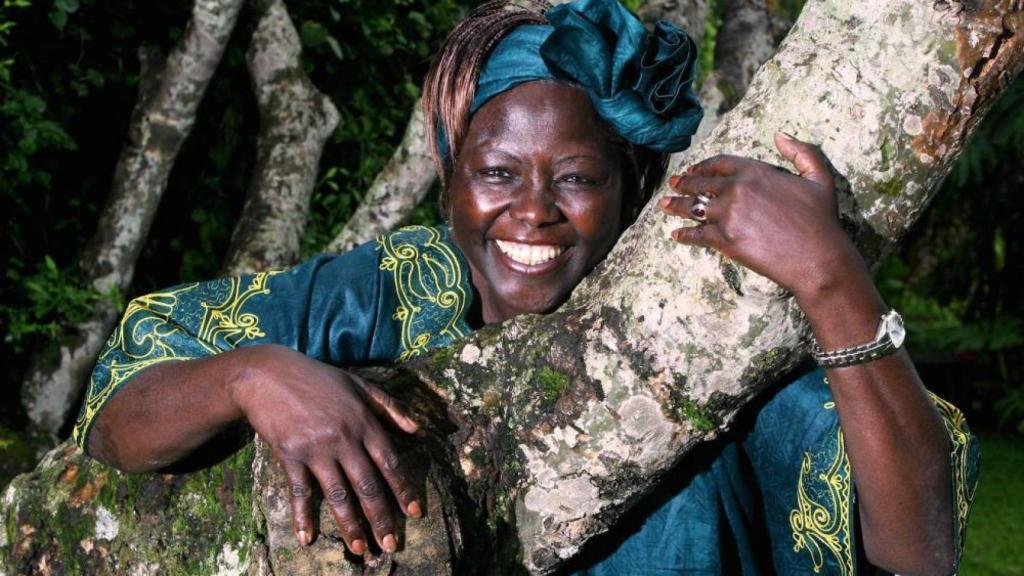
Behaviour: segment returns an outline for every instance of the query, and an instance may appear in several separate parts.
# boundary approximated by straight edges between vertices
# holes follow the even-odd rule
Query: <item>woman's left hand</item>
[[[697,226],[679,228],[673,232],[673,238],[683,244],[710,247],[756,272],[769,278],[798,296],[825,288],[860,258],[852,242],[840,226],[830,163],[818,148],[780,133],[775,136],[776,147],[795,167],[799,176],[762,162],[734,156],[715,156],[690,167],[684,174],[669,178],[670,185],[681,196],[667,196],[660,201],[665,213],[698,221],[701,216],[699,196],[706,196],[705,221]]]

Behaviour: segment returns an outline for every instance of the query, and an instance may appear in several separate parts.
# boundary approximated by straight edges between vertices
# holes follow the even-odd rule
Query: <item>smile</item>
[[[501,252],[511,260],[518,263],[528,266],[536,266],[552,260],[564,252],[566,248],[563,246],[547,245],[525,244],[500,240],[495,240],[495,242]]]

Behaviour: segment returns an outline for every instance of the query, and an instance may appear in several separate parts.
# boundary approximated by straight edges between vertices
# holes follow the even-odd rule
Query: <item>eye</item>
[[[487,180],[496,181],[512,180],[512,173],[507,168],[501,167],[488,167],[480,170],[478,174]]]
[[[599,183],[594,179],[578,173],[571,173],[559,178],[559,182],[562,183],[574,186],[594,186]]]

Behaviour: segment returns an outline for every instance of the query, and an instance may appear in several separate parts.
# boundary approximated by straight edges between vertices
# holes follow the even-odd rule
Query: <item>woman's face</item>
[[[622,154],[582,90],[554,81],[536,81],[520,85],[489,100],[472,118],[450,181],[449,212],[453,238],[470,262],[473,282],[481,296],[483,317],[485,323],[499,322],[522,313],[547,313],[562,303],[581,280],[609,251],[620,233],[623,207]]]

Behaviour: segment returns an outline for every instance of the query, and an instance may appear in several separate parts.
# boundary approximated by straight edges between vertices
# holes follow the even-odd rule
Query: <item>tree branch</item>
[[[148,51],[140,50],[141,69],[139,97],[130,122],[128,141],[122,150],[114,174],[111,190],[98,221],[96,233],[89,242],[79,263],[87,282],[101,294],[124,293],[131,285],[136,261],[145,241],[179,149],[193,127],[198,107],[221,58],[236,22],[242,0],[196,0],[191,19],[181,39],[159,69],[155,57]],[[120,313],[113,298],[103,298],[97,304],[92,317],[73,327],[33,358],[29,374],[22,386],[22,399],[33,427],[54,435],[66,421],[70,409],[87,379],[100,348]]]
[[[233,234],[225,263],[225,274],[230,275],[289,266],[297,259],[322,152],[327,139],[337,126],[339,115],[333,103],[316,89],[302,68],[300,39],[282,0],[271,1],[254,0],[250,3],[258,13],[258,22],[247,53],[247,62],[260,110],[260,130],[257,159],[245,204]]]

